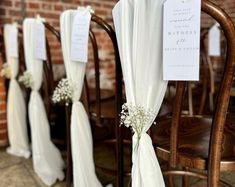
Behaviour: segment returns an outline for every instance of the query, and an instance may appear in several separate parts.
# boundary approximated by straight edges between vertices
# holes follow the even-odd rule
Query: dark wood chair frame
[[[116,105],[115,112],[116,116],[114,116],[115,120],[115,126],[116,138],[108,141],[110,143],[115,143],[116,145],[116,156],[117,166],[116,170],[109,170],[102,168],[98,167],[107,174],[116,175],[117,182],[117,186],[123,186],[124,169],[123,168],[123,146],[122,131],[119,122],[119,114],[121,110],[122,98],[122,75],[121,66],[117,43],[116,36],[115,32],[112,27],[103,20],[97,16],[96,15],[92,15],[92,17],[91,21],[95,23],[104,30],[112,42],[114,50],[115,62],[115,68],[116,66],[115,73],[115,107]],[[91,28],[90,30],[90,40],[92,44],[93,50],[94,59],[95,67],[95,89],[96,95],[95,93],[96,98],[95,102],[96,110],[95,109],[96,117],[94,118],[96,125],[102,127],[102,121],[103,119],[101,110],[102,96],[100,86],[100,71],[99,73],[100,67],[99,69],[100,64],[97,41],[94,33]],[[92,119],[92,114],[90,114]],[[90,89],[85,89],[88,90]]]
[[[220,182],[226,185],[229,185],[220,180],[220,170],[222,169],[235,170],[235,163],[231,166],[228,165],[232,162],[228,161],[230,160],[221,162],[221,158],[222,142],[226,118],[226,114],[227,114],[230,96],[230,91],[232,86],[234,71],[235,73],[235,29],[234,24],[230,17],[219,7],[213,3],[207,0],[202,0],[202,11],[203,11],[215,19],[220,25],[223,31],[227,41],[227,56],[221,84],[218,94],[215,106],[215,110],[212,117],[213,117],[210,139],[209,153],[208,160],[205,160],[204,166],[201,166],[208,172],[207,175],[208,176],[188,170],[188,168],[183,166],[186,170],[180,170],[170,169],[167,171],[163,172],[165,176],[179,175],[184,176],[191,176],[198,177],[203,179],[207,179],[207,187],[218,187]],[[173,110],[171,126],[170,143],[170,149],[165,158],[169,163],[170,168],[176,168],[180,161],[178,151],[178,147],[179,143],[178,139],[180,122],[181,122],[181,108],[185,91],[186,82],[182,81],[177,83],[176,99],[175,101]],[[163,154],[161,147],[156,147],[157,155],[161,155],[161,159]],[[187,177],[183,179],[187,181]]]

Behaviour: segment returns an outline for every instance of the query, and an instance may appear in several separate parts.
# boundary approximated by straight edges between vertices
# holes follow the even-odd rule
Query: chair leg
[[[67,155],[67,163],[66,180],[66,187],[71,187],[72,179],[72,161],[71,146],[71,142],[70,125],[71,108],[71,107],[66,105],[66,132],[67,130],[66,134],[67,150],[66,149]]]
[[[172,175],[168,175],[170,176],[167,176],[168,186],[170,187],[174,187],[175,186],[174,183],[174,179]],[[170,166],[168,164],[167,169],[170,170]]]
[[[168,183],[169,187],[174,187],[174,183],[173,176],[169,175],[167,178]]]
[[[189,176],[184,175],[182,179],[182,181],[183,187],[189,187]],[[186,167],[185,166],[184,170],[188,171],[188,168]]]
[[[193,109],[193,100],[192,96],[193,98],[192,93],[192,83],[189,82],[188,85],[188,99],[189,111],[189,115],[192,116],[194,112]]]
[[[116,177],[117,187],[123,187],[124,185],[124,180],[123,176],[124,172],[123,157],[123,145],[122,132],[122,128],[118,125],[120,124],[116,124],[116,151],[117,165],[117,169],[116,173],[117,171]]]

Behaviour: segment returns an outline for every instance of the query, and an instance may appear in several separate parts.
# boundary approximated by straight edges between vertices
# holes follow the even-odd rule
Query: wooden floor
[[[25,159],[12,156],[6,153],[4,149],[0,149],[0,187],[46,187],[33,171],[32,163],[32,159]],[[95,149],[95,158],[97,164],[105,163],[109,166],[115,164],[114,157],[107,155],[113,153],[104,150],[104,147],[100,147]],[[115,184],[115,177],[111,176],[104,175],[99,169],[97,172],[100,180],[104,186],[111,186],[107,184]],[[224,179],[235,187],[235,173],[229,172],[231,173],[222,173],[223,180]],[[195,178],[190,178],[190,187],[206,187],[206,182]],[[65,187],[65,182],[58,182],[52,187]],[[175,181],[176,187],[181,187],[180,178],[176,178]],[[129,183],[130,179],[126,177],[125,182],[125,187],[127,187]],[[62,154],[65,158],[65,154]]]

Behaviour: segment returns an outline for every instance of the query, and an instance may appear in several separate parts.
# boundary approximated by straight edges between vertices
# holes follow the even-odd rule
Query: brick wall
[[[7,130],[6,113],[6,96],[5,87],[5,83],[3,79],[4,78],[0,78],[0,147],[6,145],[7,143]],[[0,61],[1,65],[3,63],[2,60],[1,55],[0,57]]]
[[[59,17],[62,11],[67,9],[74,8],[78,6],[82,6],[91,5],[94,10],[96,14],[100,16],[108,22],[112,24],[112,20],[111,11],[114,5],[117,0],[25,0],[25,12],[22,12],[21,8],[22,8],[21,0],[0,0],[0,25],[14,21],[20,22],[22,20],[22,16],[33,17],[37,14],[39,14],[43,17],[51,24],[59,30]],[[100,56],[102,64],[101,77],[102,84],[101,87],[106,88],[112,88],[113,86],[114,65],[113,52],[111,49],[111,44],[109,40],[105,37],[104,33],[97,30],[98,33],[97,38],[98,40],[103,41],[99,45],[100,52],[101,56]],[[63,71],[62,58],[60,47],[58,43],[54,37],[48,34],[48,36],[50,43],[56,78],[59,79],[63,75]],[[5,120],[6,112],[5,93],[4,84],[2,79],[0,79],[0,146],[6,143],[6,118]],[[235,0],[212,0],[223,7],[233,18],[235,21]],[[213,24],[213,20],[207,16],[203,15],[202,18],[202,27],[207,28]],[[93,64],[89,62],[87,66],[88,70],[88,76],[90,84],[93,84],[94,72],[89,69],[92,69]],[[88,61],[92,61],[91,54]]]
[[[38,13],[42,17],[46,18],[46,21],[53,25],[55,28],[59,29],[59,17],[62,11],[68,9],[75,8],[78,6],[83,6],[90,5],[94,9],[96,14],[100,16],[108,22],[111,23],[112,21],[111,11],[113,6],[116,1],[114,0],[51,0],[25,0],[25,12],[22,12],[22,7],[21,0],[0,0],[0,25],[3,25],[5,23],[10,23],[14,21],[21,22],[23,14],[27,17],[35,17]],[[109,89],[113,87],[114,63],[113,53],[110,41],[106,37],[103,32],[99,32],[99,30],[96,30],[97,36],[97,41],[102,41],[99,45],[100,52],[101,66],[101,77],[102,83],[101,87]],[[50,43],[52,58],[54,65],[55,78],[58,79],[63,76],[64,70],[61,51],[60,46],[57,40],[49,33],[47,33],[48,38]],[[4,81],[0,78],[0,146],[7,144],[6,121],[6,106],[5,98]],[[90,62],[87,66],[88,70],[88,78],[91,85],[94,85],[94,72],[90,70],[93,66],[92,62],[92,57],[88,57]]]
[[[0,147],[7,144],[7,131],[6,112],[6,95],[4,83],[5,83],[3,79],[3,78],[0,77]],[[1,31],[0,32],[0,49],[2,52],[3,48],[3,39]],[[0,53],[0,64],[2,64],[4,60],[5,57],[2,56],[2,53]]]

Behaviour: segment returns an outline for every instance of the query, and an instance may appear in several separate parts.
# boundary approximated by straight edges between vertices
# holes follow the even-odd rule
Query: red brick
[[[0,147],[6,147],[8,144],[7,138],[6,140],[0,140]]]
[[[3,93],[0,93],[0,100],[3,101],[1,100],[6,100],[6,96],[5,92],[1,92]]]
[[[6,122],[4,123],[0,123],[0,130],[4,130],[7,129],[7,123]]]
[[[6,111],[6,103],[5,102],[1,102],[0,105],[0,111]]]
[[[9,10],[9,15],[11,16],[20,17],[21,15],[21,11],[19,10],[14,9],[16,10]]]
[[[7,138],[7,131],[5,130],[0,130],[0,140],[6,140]]]
[[[14,3],[14,7],[19,8],[23,7],[22,6],[22,2],[21,1],[17,1]]]
[[[4,93],[5,92],[5,88],[4,84],[0,84],[0,93]]]
[[[52,3],[45,3],[41,4],[41,9],[44,10],[52,10]]]
[[[6,111],[4,111],[2,112],[1,110],[0,115],[0,127],[3,119],[4,120],[7,118],[6,113]]]
[[[6,15],[6,10],[4,8],[0,8],[0,17],[2,15]]]
[[[63,11],[64,9],[62,5],[60,4],[55,4],[54,6],[54,10],[59,11]]]
[[[27,7],[30,9],[39,9],[40,7],[38,3],[33,2],[29,2],[28,4],[27,2]]]
[[[47,11],[45,12],[39,11],[40,16],[46,19],[46,20],[49,19],[54,19],[59,20],[60,14],[56,13],[49,12]]]
[[[0,6],[9,7],[13,6],[12,5],[12,1],[10,0],[1,0],[0,2]]]

